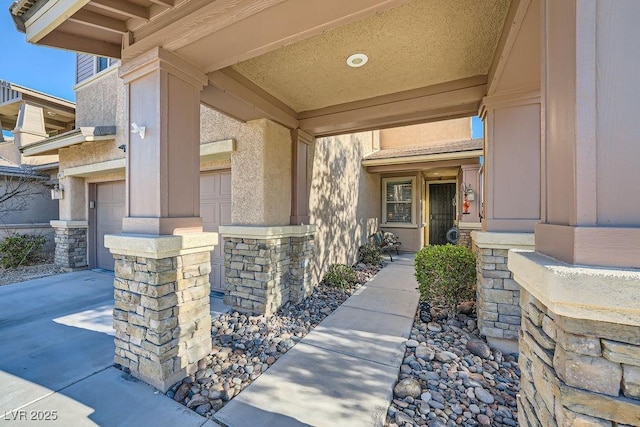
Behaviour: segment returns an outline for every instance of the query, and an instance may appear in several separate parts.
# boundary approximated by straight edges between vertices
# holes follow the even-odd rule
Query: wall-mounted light
[[[64,189],[61,185],[57,184],[55,184],[53,188],[52,190],[51,188],[51,196],[52,200],[60,200],[64,198]]]
[[[139,134],[141,140],[145,138],[145,134],[146,128],[143,126],[139,126],[134,122],[135,123],[131,123],[132,130],[130,131],[135,134]]]

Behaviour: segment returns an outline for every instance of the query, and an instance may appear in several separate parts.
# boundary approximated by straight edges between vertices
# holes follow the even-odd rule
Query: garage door
[[[200,196],[201,204],[201,214],[205,231],[217,232],[220,225],[231,224],[231,171],[223,171],[225,172],[208,173],[201,176]],[[212,271],[210,275],[210,279],[212,292],[224,292],[224,251],[222,238],[220,238],[220,244],[216,246],[211,255],[211,263]]]
[[[95,245],[91,245],[95,248],[95,264],[90,267],[114,270],[114,260],[108,249],[104,247],[104,236],[108,234],[117,234],[122,232],[122,220],[124,212],[125,200],[125,190],[124,181],[116,181],[96,184],[95,191]]]

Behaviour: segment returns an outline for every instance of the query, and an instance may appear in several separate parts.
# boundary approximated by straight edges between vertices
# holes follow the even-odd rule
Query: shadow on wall
[[[342,263],[350,265],[357,261],[357,248],[367,241],[368,236],[377,230],[379,219],[380,193],[380,176],[367,173],[361,163],[361,159],[373,150],[373,132],[360,133],[319,139],[315,142],[309,203],[311,223],[316,225],[317,231],[315,238],[316,256],[313,271],[313,280],[317,282],[321,279],[328,266],[334,263]]]

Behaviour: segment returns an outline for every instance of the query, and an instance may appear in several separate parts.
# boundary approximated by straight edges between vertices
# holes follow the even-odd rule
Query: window
[[[396,178],[387,178],[383,179],[383,205],[382,209],[383,215],[383,224],[401,226],[415,226],[415,177],[400,177]]]
[[[104,70],[109,67],[110,63],[109,58],[103,57],[97,57],[96,60],[96,73],[100,72]]]

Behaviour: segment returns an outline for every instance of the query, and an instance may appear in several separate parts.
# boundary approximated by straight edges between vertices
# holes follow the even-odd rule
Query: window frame
[[[417,190],[416,185],[417,181],[415,176],[395,176],[389,177],[382,178],[381,198],[382,212],[381,225],[387,228],[418,228],[417,217],[417,208],[416,210],[417,202],[416,198]],[[388,202],[386,198],[387,186],[390,183],[404,183],[409,181],[411,185],[411,222],[387,222],[387,208]]]

